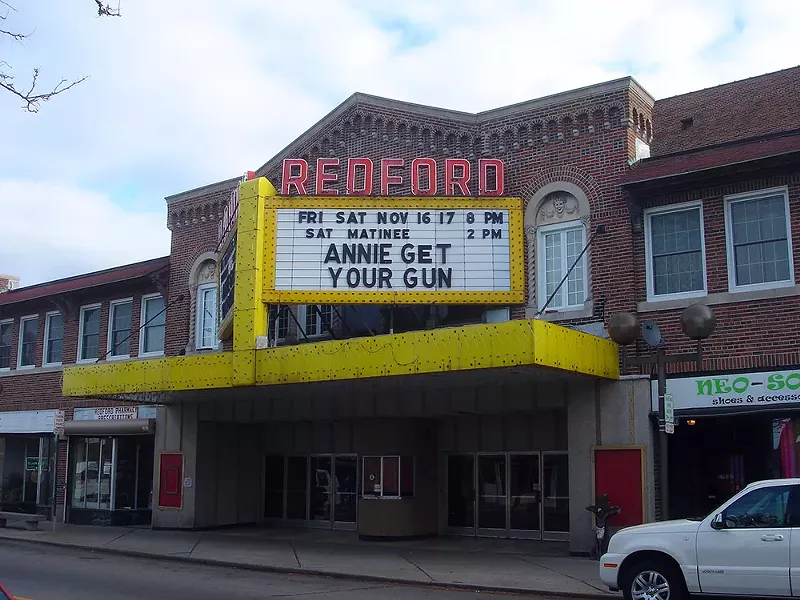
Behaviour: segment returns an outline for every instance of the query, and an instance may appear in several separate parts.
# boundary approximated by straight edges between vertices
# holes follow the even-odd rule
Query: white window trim
[[[144,352],[146,315],[146,304],[148,300],[160,298],[163,300],[162,294],[158,293],[151,294],[142,295],[141,304],[140,317],[139,340],[139,348],[138,357],[153,357],[164,356],[164,350],[152,352]],[[166,302],[164,299],[164,305],[166,310]]]
[[[288,333],[292,319],[287,315],[288,320],[287,327],[287,335],[281,336],[277,335],[278,331],[275,332],[274,343],[281,343],[285,341],[288,335]],[[285,305],[273,305],[276,311],[284,308],[288,311],[292,311],[292,307],[284,304]],[[270,318],[270,312],[267,308],[267,313],[268,327],[273,327],[273,322]],[[277,329],[279,326],[280,317],[274,321],[274,325]],[[272,337],[272,332],[268,331],[269,334],[268,337]],[[299,317],[295,315],[298,319],[299,322]],[[299,337],[299,331],[298,334]]]
[[[795,286],[795,281],[792,238],[788,191],[788,186],[783,186],[724,196],[724,213],[728,280],[729,292],[733,293],[757,290],[767,290]],[[737,201],[756,199],[781,193],[784,198],[784,203],[789,263],[789,276],[789,280],[745,285],[736,285],[736,268],[733,249],[731,204]]]
[[[133,297],[116,299],[109,302],[107,337],[106,360],[124,360],[130,358],[130,348],[128,354],[113,355],[112,350],[114,310],[118,305],[131,304],[131,326],[130,335],[132,338],[133,330]]]
[[[52,362],[48,362],[48,350],[50,330],[50,321],[53,316],[57,315],[61,316],[60,311],[50,311],[45,314],[45,323],[43,345],[42,366],[61,366],[63,362],[63,344],[65,328],[62,326],[62,361]],[[62,323],[63,325],[63,317],[62,319]]]
[[[81,364],[89,364],[94,363],[100,360],[99,351],[100,348],[98,343],[98,357],[85,359],[82,358],[84,328],[86,311],[95,309],[99,309],[102,311],[102,303],[94,303],[96,304],[85,305],[80,307],[79,318],[78,345],[76,359],[76,363]]]
[[[537,239],[535,269],[536,267],[536,285],[537,309],[541,310],[549,296],[546,291],[546,268],[544,239],[545,235],[554,231],[581,228],[583,232],[583,246],[587,244],[587,229],[584,223],[578,219],[568,222],[542,226],[538,227],[536,233]],[[589,297],[588,260],[589,250],[583,256],[584,301],[577,305],[560,307],[549,304],[546,310],[561,313],[583,310]],[[567,280],[561,287],[566,295]]]
[[[704,218],[702,201],[693,201],[645,209],[643,213],[645,244],[645,259],[646,287],[647,301],[652,302],[703,297],[708,295]],[[655,288],[653,266],[651,217],[655,215],[662,215],[667,213],[687,211],[693,209],[699,209],[700,215],[701,239],[701,256],[703,271],[703,286],[701,290],[657,295],[654,292]]]
[[[11,325],[12,331],[12,342],[13,340],[13,323],[14,321],[12,317],[11,319],[0,320],[0,325]],[[9,366],[0,368],[0,372],[5,372],[11,370],[11,364],[9,360]],[[8,347],[13,348],[13,343]]]
[[[195,322],[195,348],[198,350],[212,350],[217,348],[219,343],[219,331],[218,312],[219,294],[218,285],[215,283],[205,283],[197,286],[197,290],[195,302],[196,321]],[[200,304],[204,291],[210,289],[214,289],[217,295],[216,300],[217,306],[215,312],[216,344],[209,346],[202,345],[202,319],[205,306],[203,303],[203,311],[200,310]]]
[[[305,331],[307,324],[307,317],[308,305],[298,305],[296,314],[298,321],[302,326],[306,336],[309,340],[330,337],[330,333],[323,327],[322,319],[318,313],[314,312],[314,316],[318,326],[317,333],[312,335]],[[328,324],[332,327],[332,322]],[[324,305],[316,305],[320,307]]]
[[[34,356],[34,361],[32,365],[22,365],[23,332],[24,323],[32,321],[38,321],[38,314],[33,314],[20,317],[18,331],[18,348],[16,368],[18,370],[25,370],[34,369],[36,366],[35,354]],[[38,337],[38,322],[37,323],[37,339]]]

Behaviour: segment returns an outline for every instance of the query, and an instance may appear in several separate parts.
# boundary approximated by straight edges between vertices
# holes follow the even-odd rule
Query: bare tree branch
[[[98,16],[114,16],[118,17],[121,16],[119,6],[116,8],[111,8],[110,5],[104,5],[101,0],[95,0],[98,8]]]
[[[77,80],[67,83],[67,79],[62,79],[53,89],[52,91],[35,94],[35,89],[38,81],[39,73],[39,68],[34,70],[30,87],[25,91],[21,91],[15,88],[13,81],[13,77],[6,73],[0,71],[0,88],[8,91],[17,96],[24,101],[23,108],[32,113],[38,113],[41,102],[46,102],[55,96],[64,92],[86,80],[89,76],[84,76]]]
[[[19,90],[14,83],[14,76],[10,74],[11,66],[5,61],[0,60],[0,89],[5,90],[20,98],[23,102],[22,107],[29,112],[38,113],[41,104],[81,83],[89,77],[85,76],[70,82],[66,79],[62,78],[59,82],[51,91],[38,93],[36,89],[40,72],[39,68],[34,68],[30,86]],[[98,12],[98,17],[121,17],[119,2],[115,9],[101,0],[95,0]],[[10,30],[0,29],[0,36],[9,36],[13,41],[21,42],[33,35],[18,33]],[[10,14],[18,11],[6,0],[0,0],[0,5],[7,8],[4,14],[0,13],[0,21],[7,21]]]

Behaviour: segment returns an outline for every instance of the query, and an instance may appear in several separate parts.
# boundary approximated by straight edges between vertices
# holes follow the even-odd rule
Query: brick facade
[[[671,352],[692,350],[679,328],[681,306],[648,304],[645,281],[646,264],[641,209],[691,200],[703,200],[708,292],[718,318],[717,332],[707,341],[706,368],[712,370],[800,364],[798,333],[800,296],[788,292],[745,302],[719,299],[728,292],[723,207],[723,195],[776,186],[788,185],[794,248],[795,278],[800,267],[800,214],[795,208],[800,198],[800,170],[796,164],[764,175],[733,174],[720,179],[633,191],[625,188],[623,179],[637,159],[637,146],[658,140],[660,130],[681,140],[662,143],[662,148],[689,151],[703,143],[687,141],[685,133],[672,131],[674,123],[654,119],[659,107],[634,80],[627,78],[474,115],[355,94],[257,171],[281,188],[282,160],[301,157],[309,162],[309,193],[314,193],[314,172],[317,158],[340,158],[339,182],[329,186],[344,194],[347,158],[371,158],[375,165],[374,195],[379,195],[380,158],[403,158],[408,166],[413,158],[432,157],[441,165],[448,158],[466,158],[472,166],[472,193],[477,193],[478,160],[498,157],[505,163],[505,195],[522,197],[526,201],[527,305],[511,307],[512,319],[536,315],[536,229],[541,190],[573,186],[588,202],[589,214],[583,215],[587,237],[600,224],[606,231],[595,238],[588,255],[587,310],[542,315],[570,326],[605,323],[617,311],[639,311],[639,317],[658,321]],[[238,184],[238,177],[167,197],[167,226],[172,234],[170,257],[158,277],[141,273],[124,281],[106,281],[17,302],[13,299],[29,287],[0,295],[0,319],[14,319],[11,371],[0,373],[0,411],[62,408],[70,419],[75,407],[113,405],[111,400],[62,399],[60,368],[42,368],[45,313],[60,309],[65,319],[63,363],[75,363],[80,305],[101,302],[100,354],[105,354],[110,300],[133,296],[131,356],[138,354],[141,294],[161,292],[167,302],[165,354],[171,356],[194,352],[196,289],[204,265],[213,267],[217,258],[217,224],[231,192]],[[20,316],[39,314],[36,367],[28,372],[16,369]],[[669,98],[661,114],[673,120],[683,114],[678,101]],[[393,196],[411,195],[408,176],[402,185],[390,190]],[[58,465],[62,499],[66,465]],[[439,194],[444,190],[444,172],[436,172]],[[715,125],[715,142],[720,143],[720,127]],[[671,365],[672,370],[686,370],[685,365]]]
[[[110,302],[114,300],[132,298],[130,358],[138,357],[142,299],[142,295],[155,294],[165,290],[156,277],[136,277],[129,280],[119,280],[102,286],[83,288],[79,277],[69,285],[59,282],[43,284],[41,293],[31,294],[36,288],[24,288],[4,294],[0,299],[0,322],[12,321],[11,365],[9,370],[0,370],[0,411],[28,411],[60,409],[64,411],[66,420],[72,420],[74,408],[121,405],[125,402],[110,399],[64,398],[61,393],[62,381],[62,366],[44,366],[45,326],[47,313],[60,312],[64,322],[62,350],[62,365],[75,364],[77,359],[81,306],[100,304],[99,354],[101,361],[107,352]],[[18,369],[20,318],[37,316],[37,331],[34,367],[29,369]],[[66,497],[67,455],[67,439],[61,439],[58,450],[56,493],[57,505],[62,506]],[[14,301],[23,293],[34,298]],[[155,261],[157,267],[167,262]],[[59,288],[49,295],[49,288]]]

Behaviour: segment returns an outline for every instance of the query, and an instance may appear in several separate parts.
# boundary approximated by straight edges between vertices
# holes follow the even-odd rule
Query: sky
[[[87,81],[44,104],[36,115],[24,111],[16,97],[0,89],[0,273],[17,275],[27,285],[169,254],[164,197],[256,169],[355,91],[473,113],[632,74],[656,99],[799,65],[796,25],[800,20],[799,0],[640,0],[633,2],[582,0],[282,0],[105,0],[120,7],[121,18],[97,18],[94,0],[7,0],[14,9],[5,9],[1,28],[32,34],[20,44],[0,35],[0,60],[8,63],[21,85],[38,66],[42,87],[88,75]]]

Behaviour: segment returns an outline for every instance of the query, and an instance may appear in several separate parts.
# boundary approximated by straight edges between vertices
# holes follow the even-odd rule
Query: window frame
[[[76,359],[76,364],[87,364],[94,363],[100,360],[99,354],[100,350],[99,342],[100,340],[100,331],[98,331],[98,357],[94,358],[82,358],[83,350],[83,341],[85,325],[85,313],[91,310],[99,309],[100,313],[98,320],[98,324],[101,324],[102,314],[102,303],[95,303],[86,305],[80,307],[79,318],[78,345]]]
[[[267,310],[268,332],[268,337],[271,337],[272,335],[269,329],[273,323],[271,316],[273,306],[278,313],[284,309],[287,311],[286,335],[279,336],[280,330],[280,316],[273,322],[277,323],[274,339],[276,344],[284,342],[288,336],[292,320],[288,313],[292,310],[292,306],[285,304],[281,305],[276,304],[270,305]]]
[[[536,276],[536,297],[537,309],[541,310],[548,298],[547,289],[547,284],[545,236],[556,231],[561,231],[565,233],[569,230],[581,228],[583,237],[583,248],[588,241],[586,224],[580,220],[573,220],[568,222],[539,226],[536,231],[536,258],[535,262]],[[582,302],[573,306],[557,306],[551,303],[546,310],[561,313],[584,310],[587,301],[590,297],[588,260],[589,250],[583,256],[583,267],[584,297]],[[564,292],[565,303],[568,293],[567,289],[568,281],[565,281],[561,288]],[[566,261],[566,240],[561,243],[564,250],[563,265]],[[561,276],[563,279],[565,271],[571,266],[567,264]]]
[[[735,293],[750,291],[767,290],[795,286],[795,281],[791,216],[788,189],[787,185],[777,187],[767,188],[749,192],[727,195],[723,197],[724,207],[725,236],[728,283],[728,292]],[[736,267],[733,243],[733,230],[732,205],[738,202],[763,198],[781,194],[784,200],[784,205],[789,265],[789,279],[762,283],[737,285],[736,280]]]
[[[411,499],[416,497],[416,456],[410,455],[402,455],[390,454],[388,455],[363,455],[361,458],[362,465],[360,494],[362,499],[377,500],[396,500]],[[380,483],[381,489],[380,493],[366,493],[365,488],[367,483],[366,468],[366,461],[369,459],[380,459]],[[384,479],[384,459],[397,459],[397,495],[384,495],[385,490]],[[412,460],[412,471],[411,494],[403,495],[402,479],[403,463],[403,458]]]
[[[195,329],[195,346],[196,350],[214,350],[218,347],[219,341],[219,321],[218,314],[219,292],[217,283],[207,283],[198,285],[197,290],[195,312],[196,310]],[[215,330],[216,343],[210,346],[202,345],[203,319],[203,314],[205,311],[205,291],[214,289],[215,295],[214,328]]]
[[[146,329],[149,325],[146,325],[147,316],[147,302],[154,299],[161,299],[164,304],[164,311],[167,306],[166,301],[161,293],[142,294],[140,313],[139,342],[138,357],[155,357],[164,356],[164,349],[157,351],[145,352]],[[165,316],[165,324],[164,326],[165,332],[164,340],[166,344],[166,313]]]
[[[703,205],[702,201],[691,201],[644,209],[643,215],[645,242],[645,254],[646,294],[648,302],[657,302],[670,300],[696,298],[708,296],[708,279],[706,257],[705,232]],[[652,226],[651,221],[652,217],[675,212],[683,212],[698,209],[700,217],[701,251],[701,256],[703,271],[703,286],[702,290],[655,295],[655,289],[652,244]]]
[[[42,366],[47,367],[62,366],[63,362],[63,343],[65,335],[65,326],[63,316],[58,310],[45,313],[45,323],[43,345]],[[61,355],[61,360],[52,362],[48,361],[48,353],[50,330],[50,322],[52,317],[59,315],[62,319],[62,336],[61,340],[62,344]]]
[[[720,513],[726,530],[744,530],[777,529],[793,527],[793,524],[785,522],[781,524],[757,526],[749,527],[745,526],[741,527],[737,526],[730,527],[727,525],[728,519],[728,511],[739,502],[756,493],[764,493],[764,495],[776,490],[788,490],[784,508],[784,512],[787,513],[790,506],[793,504],[794,496],[797,492],[797,484],[786,483],[784,484],[770,485],[756,488],[751,490],[729,503]],[[786,518],[786,514],[784,514],[784,519]]]
[[[313,334],[309,334],[307,330],[307,321],[309,306],[315,306],[313,305],[304,305],[306,304],[297,306],[297,317],[298,321],[304,328],[305,335],[309,340],[330,337],[331,334],[324,328],[320,314],[315,311],[313,312],[317,327],[317,333]],[[333,330],[333,310],[331,307],[331,320],[328,325]],[[334,306],[330,304],[319,304],[317,305],[321,310],[323,306]]]
[[[130,351],[131,347],[130,341],[133,336],[133,297],[117,299],[109,301],[107,338],[107,345],[106,360],[123,360],[130,359],[131,355]],[[112,348],[114,330],[113,329],[115,308],[125,304],[130,304],[131,308],[130,331],[128,340],[129,344],[129,349],[127,354],[113,354],[113,346]]]
[[[11,329],[11,342],[8,347],[9,349],[9,367],[0,367],[0,372],[5,372],[11,370],[12,361],[11,359],[13,355],[12,350],[14,346],[13,343],[13,333],[14,319],[12,318],[0,320],[0,327],[2,326],[9,325]]]
[[[19,320],[18,331],[17,357],[16,368],[18,370],[28,370],[36,368],[36,343],[38,339],[38,314],[21,316]],[[23,365],[22,361],[24,338],[24,324],[32,321],[36,323],[36,337],[34,340],[34,349],[33,364]]]

